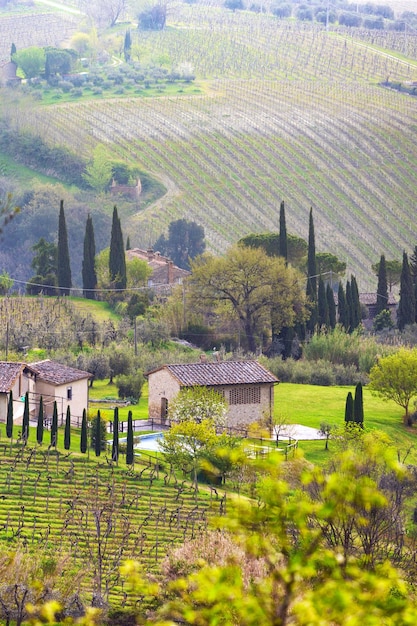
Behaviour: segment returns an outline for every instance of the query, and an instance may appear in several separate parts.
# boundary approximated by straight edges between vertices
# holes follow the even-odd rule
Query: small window
[[[67,387],[67,400],[72,400],[72,387]]]

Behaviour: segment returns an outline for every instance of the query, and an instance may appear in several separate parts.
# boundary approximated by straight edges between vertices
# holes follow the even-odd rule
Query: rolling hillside
[[[407,38],[407,58],[379,47],[385,42],[356,40],[348,33],[328,32],[316,25],[276,20],[270,16],[243,12],[234,13],[213,7],[179,5],[164,32],[141,33],[138,42],[143,60],[169,59],[172,68],[188,61],[194,66],[196,95],[170,97],[103,99],[12,110],[12,123],[35,128],[51,142],[63,143],[87,156],[97,143],[111,144],[112,152],[161,178],[169,191],[166,196],[122,225],[134,246],[149,246],[149,233],[159,234],[173,218],[186,217],[204,225],[210,249],[220,254],[228,245],[248,233],[278,229],[278,211],[281,200],[286,202],[287,229],[306,238],[310,205],[314,211],[317,250],[333,252],[348,263],[348,272],[357,273],[362,291],[376,287],[370,268],[383,251],[388,258],[400,258],[403,249],[410,250],[416,245],[415,220],[417,145],[414,138],[417,125],[417,98],[380,86],[383,81],[411,81],[417,78],[417,55],[413,38]]]

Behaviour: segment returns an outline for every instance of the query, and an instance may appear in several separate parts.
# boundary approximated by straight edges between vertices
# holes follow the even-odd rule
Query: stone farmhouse
[[[190,272],[175,265],[172,260],[151,249],[143,250],[138,248],[134,248],[126,251],[127,260],[137,258],[146,262],[151,269],[152,273],[148,281],[148,286],[158,294],[168,294],[174,285],[182,284],[183,280],[190,275]]]
[[[260,420],[266,416],[271,423],[273,414],[274,398],[274,386],[280,382],[273,374],[255,360],[237,361],[221,361],[209,362],[204,359],[197,363],[166,365],[160,367],[147,373],[149,388],[149,398],[148,402],[149,418],[161,424],[166,424],[168,420],[168,410],[169,404],[183,388],[202,386],[214,389],[224,397],[229,407],[227,421],[227,427],[238,428]]]
[[[75,425],[81,425],[83,409],[88,407],[88,386],[89,380],[92,376],[90,373],[60,364],[50,360],[44,360],[30,364],[20,363],[0,362],[0,422],[6,422],[8,401],[10,390],[13,395],[13,412],[14,422],[18,424],[22,422],[25,395],[28,391],[30,415],[30,419],[37,420],[37,413],[41,396],[42,396],[46,421],[52,417],[54,401],[57,402],[59,424],[65,420],[68,405],[71,412],[71,422]]]

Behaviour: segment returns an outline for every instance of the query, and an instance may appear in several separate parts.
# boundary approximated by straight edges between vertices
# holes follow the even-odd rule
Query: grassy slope
[[[399,257],[403,249],[413,247],[413,209],[417,186],[414,174],[417,163],[417,147],[414,141],[416,99],[376,86],[381,80],[408,80],[415,76],[417,65],[414,59],[405,64],[369,45],[304,24],[274,20],[269,16],[224,12],[215,8],[182,6],[170,16],[170,28],[163,32],[143,34],[139,43],[144,61],[165,55],[174,67],[185,60],[192,60],[198,78],[206,81],[206,95],[144,99],[127,98],[35,108],[23,114],[26,122],[48,130],[48,138],[86,153],[94,147],[97,137],[113,143],[114,153],[156,174],[161,173],[172,182],[168,196],[131,219],[128,228],[136,245],[149,245],[144,239],[157,220],[160,230],[172,219],[186,215],[204,225],[211,249],[220,253],[228,243],[252,231],[277,229],[279,200],[286,199],[288,230],[306,237],[309,207],[314,206],[317,248],[337,253],[359,277],[363,291],[375,283],[368,270],[384,249],[388,258]]]

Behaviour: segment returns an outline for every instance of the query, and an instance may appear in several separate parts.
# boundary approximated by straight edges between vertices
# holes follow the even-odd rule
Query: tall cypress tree
[[[37,441],[39,445],[42,444],[43,440],[44,424],[44,414],[43,401],[43,397],[41,396],[40,398],[38,415],[37,424]]]
[[[22,424],[22,438],[25,443],[27,442],[29,435],[29,396],[28,392],[25,393],[24,408]]]
[[[114,206],[112,224],[109,261],[109,267],[110,279],[116,289],[125,289],[127,284],[125,252],[121,227],[120,219],[119,219],[116,206]]]
[[[95,290],[97,286],[97,277],[95,267],[95,256],[96,252],[95,247],[95,239],[92,219],[90,215],[88,215],[86,225],[84,240],[82,271],[83,288],[84,298],[95,299]]]
[[[351,297],[352,301],[351,318],[351,322],[350,326],[352,331],[359,327],[361,323],[361,308],[358,288],[357,283],[355,276],[351,275]]]
[[[346,328],[347,332],[352,332],[352,320],[353,312],[352,314],[353,304],[352,299],[351,284],[349,280],[346,283],[346,298],[347,324]]]
[[[67,231],[64,210],[63,202],[61,199],[59,216],[58,235],[57,266],[57,275],[59,291],[60,295],[69,295],[72,283],[69,252]]]
[[[53,411],[51,426],[51,437],[50,444],[51,446],[56,448],[57,444],[58,430],[58,415],[57,402],[55,401],[54,400]]]
[[[376,313],[378,314],[384,310],[388,310],[388,288],[386,268],[386,262],[384,254],[381,254],[378,270],[377,298],[376,301]]]
[[[414,323],[416,314],[415,299],[414,291],[408,259],[407,253],[403,252],[403,258],[402,269],[400,281],[400,297],[397,314],[397,322],[399,330],[403,330],[406,325]]]
[[[363,427],[364,418],[363,397],[363,391],[362,384],[360,381],[356,386],[355,390],[354,405],[354,422],[362,427]]]
[[[344,329],[346,331],[348,331],[349,325],[349,318],[348,314],[346,297],[344,288],[343,287],[342,282],[339,282],[338,293],[338,320],[340,324]]]
[[[132,416],[132,412],[133,411],[129,410],[128,415],[127,437],[126,452],[126,464],[131,466],[134,462],[134,448],[133,431]]]
[[[335,303],[333,290],[329,282],[326,287],[326,295],[328,311],[329,323],[330,329],[334,329],[336,325],[336,307]]]
[[[101,415],[100,410],[98,410],[94,425],[95,430],[94,435],[94,442],[95,454],[97,457],[101,455]]]
[[[115,407],[114,411],[113,430],[112,456],[112,460],[118,464],[119,452],[119,416],[118,407]]]
[[[319,279],[318,292],[318,323],[319,327],[324,327],[328,329],[330,325],[329,320],[329,312],[327,299],[325,285],[321,275]]]
[[[13,433],[13,394],[11,390],[10,389],[9,395],[7,412],[6,427],[6,434],[8,438],[12,439]]]
[[[345,410],[345,420],[346,426],[354,421],[354,402],[353,397],[351,392],[348,392],[346,399]]]
[[[68,404],[66,414],[65,428],[64,435],[64,446],[65,450],[69,450],[70,448],[71,434],[71,416],[70,407]]]
[[[285,208],[284,201],[282,201],[280,205],[279,224],[280,228],[279,233],[279,256],[283,257],[287,263],[288,257],[288,246],[286,225]]]
[[[317,306],[317,269],[315,245],[315,238],[313,216],[312,209],[311,207],[309,217],[308,255],[307,264],[307,284],[306,293],[311,305],[311,314],[306,323],[307,330],[311,333],[313,333],[316,326],[318,317]]]
[[[85,454],[87,450],[87,420],[86,409],[83,409],[82,421],[81,426],[80,447],[80,453]]]

